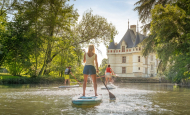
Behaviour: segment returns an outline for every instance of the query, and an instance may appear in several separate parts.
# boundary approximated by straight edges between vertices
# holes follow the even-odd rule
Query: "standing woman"
[[[93,81],[94,86],[95,96],[97,96],[97,87],[96,76],[96,72],[99,72],[98,66],[97,55],[95,53],[95,49],[94,45],[89,45],[88,50],[88,52],[84,54],[84,58],[83,63],[84,61],[85,65],[83,72],[84,76],[83,89],[83,96],[85,96],[86,85],[87,81],[88,75],[91,75],[91,77]],[[94,63],[96,64],[96,68],[95,70]]]
[[[115,74],[111,68],[110,65],[108,65],[105,72],[105,76],[106,80],[105,84],[107,85],[108,81],[108,78],[111,83],[112,79],[112,75],[114,75]]]

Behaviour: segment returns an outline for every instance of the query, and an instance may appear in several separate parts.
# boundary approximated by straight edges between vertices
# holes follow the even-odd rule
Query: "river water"
[[[174,84],[169,84],[161,83],[163,84],[155,83],[130,83],[114,84],[118,86],[118,88],[109,91],[115,95],[117,99],[114,101],[109,101],[109,96],[107,90],[101,90],[102,85],[100,82],[98,85],[98,93],[103,95],[102,103],[97,105],[87,106],[76,106],[72,104],[72,97],[82,93],[82,87],[72,88],[58,88],[59,85],[53,84],[55,85],[0,85],[0,115],[127,115],[158,115],[156,114],[163,115],[190,115],[190,88],[184,87],[175,86]],[[92,88],[90,85],[87,89],[88,94]]]

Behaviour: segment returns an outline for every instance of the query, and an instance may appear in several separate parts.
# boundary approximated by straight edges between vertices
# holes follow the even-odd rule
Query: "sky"
[[[77,9],[80,16],[79,17],[79,22],[82,18],[82,16],[85,11],[91,9],[93,10],[93,14],[96,14],[101,16],[107,19],[108,22],[113,24],[118,32],[118,35],[115,36],[114,41],[118,43],[121,40],[128,28],[128,18],[129,20],[129,25],[137,25],[138,17],[138,12],[133,10],[135,8],[134,4],[139,0],[75,0],[77,1],[72,0],[68,3],[70,4],[74,4],[74,8]],[[98,58],[98,62],[100,66],[102,59],[107,58],[106,50],[107,52],[107,50],[105,45],[101,44],[100,45],[97,49],[101,49],[102,53],[99,53],[96,51]],[[140,30],[140,26],[142,26],[140,22],[138,22],[139,26],[139,32]],[[86,50],[87,52],[87,47]]]

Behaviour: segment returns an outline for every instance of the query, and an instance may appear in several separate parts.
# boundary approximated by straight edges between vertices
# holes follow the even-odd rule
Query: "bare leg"
[[[83,87],[83,96],[85,96],[86,85],[88,76],[87,74],[84,74],[84,78]]]
[[[66,80],[65,78],[65,86],[66,84],[67,78]]]
[[[108,81],[108,78],[106,77],[105,85],[107,85]]]
[[[112,78],[111,77],[111,82],[114,83],[114,79]]]
[[[93,82],[94,86],[95,96],[97,96],[97,85],[96,78],[96,74],[92,74],[94,75],[91,75]]]
[[[70,79],[68,79],[68,85],[70,85]]]
[[[112,83],[112,78],[110,76],[109,81],[110,82]]]

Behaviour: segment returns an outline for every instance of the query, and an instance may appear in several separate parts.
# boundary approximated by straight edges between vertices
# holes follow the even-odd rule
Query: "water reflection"
[[[71,101],[73,96],[77,95],[82,93],[82,87],[70,88],[58,88],[59,85],[0,85],[0,114],[35,114],[39,115],[44,114],[52,114],[56,115],[64,114],[62,115],[69,114],[77,114],[75,115],[82,114],[99,115],[106,114],[104,115],[110,114],[117,115],[130,114],[135,115],[139,114],[143,115],[151,114],[149,115],[156,114],[169,114],[173,115],[178,114],[189,114],[190,110],[189,111],[190,105],[189,101],[190,93],[190,89],[185,87],[179,87],[172,84],[145,84],[147,83],[137,84],[139,83],[133,84],[128,83],[124,84],[115,84],[119,86],[117,89],[110,90],[116,97],[115,101],[110,100],[107,90],[101,90],[102,84],[98,84],[98,93],[101,93],[103,98],[101,103],[97,105],[90,105],[92,106],[87,105],[79,106],[73,105]],[[90,84],[87,88],[87,93],[94,93]]]

